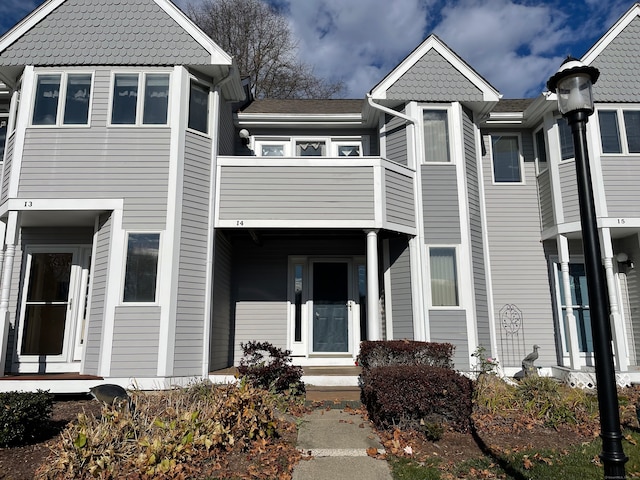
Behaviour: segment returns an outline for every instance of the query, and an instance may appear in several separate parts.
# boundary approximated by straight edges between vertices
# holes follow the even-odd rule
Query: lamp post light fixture
[[[550,92],[557,93],[558,108],[571,127],[574,145],[580,215],[591,319],[600,421],[601,436],[603,445],[600,457],[603,463],[605,479],[626,479],[625,464],[628,460],[622,448],[622,437],[613,356],[611,327],[609,317],[606,286],[601,254],[588,153],[586,133],[586,124],[594,109],[591,87],[598,79],[600,73],[596,68],[585,65],[575,58],[568,57],[557,72],[546,83]]]

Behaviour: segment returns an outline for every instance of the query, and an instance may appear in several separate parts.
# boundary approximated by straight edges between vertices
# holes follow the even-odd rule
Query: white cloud
[[[402,0],[391,2],[387,0],[362,0],[358,1],[322,0],[311,2],[304,0],[291,0],[288,5],[291,26],[296,37],[299,41],[299,54],[304,61],[313,65],[318,76],[345,81],[347,88],[346,96],[359,98],[372,87],[407,54],[423,40],[428,18],[428,0]]]

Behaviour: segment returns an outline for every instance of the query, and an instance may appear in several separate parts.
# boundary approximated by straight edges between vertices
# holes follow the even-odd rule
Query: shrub
[[[465,432],[469,430],[472,407],[472,381],[448,368],[424,365],[402,366],[373,367],[364,371],[361,377],[362,389],[361,398],[368,411],[371,420],[380,428],[387,429],[397,426],[425,431],[438,432],[437,424],[448,426],[458,431]]]
[[[390,341],[363,341],[360,346],[360,352],[357,360],[359,365],[364,369],[395,365],[423,365],[447,368],[453,368],[452,357],[454,348],[453,344],[402,340],[392,340]]]
[[[301,379],[303,372],[301,367],[292,365],[291,351],[280,349],[267,342],[260,342],[253,341],[241,344],[243,355],[238,368],[239,373],[254,385],[281,394],[285,393],[289,397],[305,394],[305,386]]]
[[[199,478],[198,459],[215,458],[216,452],[236,448],[245,449],[255,440],[274,438],[277,434],[277,424],[270,394],[245,382],[223,385],[200,384],[188,389],[172,390],[161,395],[136,392],[136,413],[107,406],[103,408],[101,418],[96,418],[90,414],[78,414],[78,421],[67,426],[58,442],[51,447],[52,455],[38,470],[38,478],[45,479],[133,478]]]
[[[21,392],[12,392],[0,393],[0,446],[12,446],[21,445],[39,438],[43,431],[43,425],[47,424],[53,408],[53,394],[38,389],[37,393]]]

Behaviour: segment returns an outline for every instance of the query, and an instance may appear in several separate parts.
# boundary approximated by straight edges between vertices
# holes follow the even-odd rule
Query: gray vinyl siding
[[[123,228],[151,229],[163,229],[166,223],[170,138],[170,127],[106,127],[111,69],[102,66],[95,72],[95,86],[91,128],[27,128],[18,189],[18,197],[35,199],[42,198],[73,199],[92,198],[101,199],[124,198]]]
[[[5,158],[3,167],[2,178],[1,192],[0,199],[0,204],[6,201],[8,197],[8,192],[11,173],[14,150],[15,138],[15,134],[13,134],[8,137],[5,148]]]
[[[455,347],[453,358],[454,368],[458,370],[465,371],[469,370],[470,366],[470,354],[468,342],[466,312],[465,310],[429,310],[428,314],[429,316],[430,341],[440,343],[452,343]]]
[[[208,244],[210,205],[211,139],[193,133],[186,132],[185,146],[179,267],[174,359],[174,375],[180,376],[197,375],[202,373],[204,332],[205,320],[205,303],[207,299],[206,283],[208,252]]]
[[[455,244],[461,242],[460,218],[458,196],[458,185],[455,165],[434,165],[427,164],[420,166],[424,217],[424,228],[425,242],[429,244]]]
[[[519,367],[523,357],[530,352],[533,343],[541,346],[538,364],[542,366],[557,364],[552,303],[550,299],[550,289],[547,263],[540,233],[540,217],[534,159],[530,131],[522,131],[524,162],[523,166],[524,184],[494,184],[492,180],[492,160],[490,154],[490,135],[484,137],[487,154],[483,158],[483,171],[491,272],[495,325],[500,358],[503,365]],[[521,326],[515,335],[510,335],[501,322],[501,310],[511,304],[522,313]]]
[[[409,245],[406,237],[390,238],[389,243],[391,286],[392,308],[393,334],[393,339],[414,339],[414,334],[412,300],[411,270]]]
[[[347,166],[302,166],[298,167],[265,165],[258,168],[249,166],[223,166],[221,174],[219,218],[223,220],[271,220],[275,219],[298,220],[316,219],[321,220],[374,220],[374,192],[373,169]]]
[[[137,305],[135,306],[118,306],[115,310],[111,368],[110,375],[116,377],[149,376],[157,376],[160,323],[160,307],[155,305],[145,306]]]
[[[253,340],[270,342],[279,348],[287,348],[288,299],[288,255],[331,256],[343,256],[366,255],[366,237],[364,232],[355,236],[323,236],[321,232],[306,238],[302,236],[289,237],[285,235],[262,235],[258,232],[261,245],[256,245],[247,234],[233,239],[233,280],[232,311],[235,317],[234,362],[236,366],[242,356],[240,344]]]
[[[103,336],[103,327],[105,315],[105,302],[107,291],[109,262],[112,228],[111,214],[104,214],[100,216],[96,241],[95,256],[92,260],[91,297],[85,344],[84,363],[83,373],[90,374],[97,374],[99,366]]]
[[[490,351],[491,340],[485,261],[483,223],[482,220],[482,200],[480,190],[480,179],[478,169],[478,154],[476,146],[475,126],[472,119],[472,113],[465,109],[462,117],[463,123],[464,157],[469,217],[469,228],[471,255],[471,265],[473,281],[473,290],[475,306],[478,343]]]
[[[415,227],[415,211],[413,185],[413,179],[392,170],[385,170],[385,182],[386,218],[387,222],[391,222],[411,227]]]
[[[483,101],[483,92],[444,58],[441,54],[434,50],[430,50],[419,60],[400,78],[386,91],[387,99],[395,99],[402,100],[411,99],[417,101],[449,101],[453,98],[459,101]]]
[[[385,138],[386,144],[386,151],[383,156],[387,159],[403,165],[408,165],[407,138],[406,125],[406,121],[402,118],[385,114],[385,120],[386,126],[385,130],[381,135]]]
[[[594,97],[597,102],[640,102],[640,57],[636,54],[640,49],[640,18],[635,17],[624,30],[616,36],[590,64],[600,70],[600,76],[598,80],[598,87],[594,89]]]
[[[27,246],[44,245],[77,245],[90,246],[93,241],[93,229],[81,227],[57,228],[39,227],[21,228],[18,244],[15,250],[9,302],[10,330],[14,333],[9,336],[8,351],[10,355],[17,354],[18,323],[21,313],[20,309],[24,286],[26,260],[25,256]],[[11,357],[8,357],[7,366],[11,365],[10,361]]]
[[[220,107],[218,138],[219,139],[218,152],[219,155],[234,155],[234,149],[236,138],[240,139],[234,128],[233,115],[232,108],[233,104],[229,102],[221,102]]]
[[[125,2],[115,2],[111,0],[67,0],[0,54],[0,65],[89,65],[102,64],[129,65],[134,64],[149,65],[211,64],[211,55],[153,0],[129,0]]]
[[[553,227],[555,223],[553,207],[553,202],[551,188],[550,174],[548,168],[547,170],[539,174],[537,178],[538,182],[539,199],[541,216],[541,225],[543,230]]]
[[[559,170],[561,193],[563,213],[564,213],[564,223],[580,221],[576,173],[574,161],[564,161],[559,166]]]
[[[225,235],[218,232],[216,236],[215,247],[213,290],[213,312],[210,338],[209,371],[227,368],[233,364],[232,349],[233,351],[232,338],[231,296],[232,248]]]
[[[609,217],[640,217],[640,192],[637,186],[640,185],[640,157],[636,156],[632,157],[604,157],[601,159],[602,169],[602,174],[605,188],[608,214]]]

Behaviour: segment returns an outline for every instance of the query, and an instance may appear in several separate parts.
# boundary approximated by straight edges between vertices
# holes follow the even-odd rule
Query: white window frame
[[[115,128],[129,128],[133,127],[152,128],[164,128],[169,126],[171,121],[172,70],[166,69],[158,70],[118,70],[111,73],[110,87],[108,109],[107,126]],[[169,92],[167,104],[167,121],[163,124],[143,124],[146,75],[168,75],[169,81]],[[136,118],[134,123],[125,124],[117,123],[112,123],[113,109],[113,104],[115,89],[115,79],[116,75],[138,75],[138,84],[136,108]]]
[[[250,146],[257,157],[266,158],[275,158],[292,157],[309,159],[318,158],[355,158],[357,156],[347,157],[338,157],[338,147],[348,145],[357,145],[359,149],[359,154],[357,157],[362,157],[368,155],[368,151],[364,150],[366,143],[366,136],[332,137],[298,136],[285,137],[279,136],[256,136],[251,139]],[[298,157],[296,154],[296,145],[300,142],[324,142],[325,146],[325,156],[320,156]],[[284,156],[262,156],[262,147],[269,145],[284,145]]]
[[[91,122],[95,85],[95,72],[88,70],[80,70],[66,71],[57,70],[53,71],[43,71],[37,72],[34,76],[33,93],[30,106],[29,123],[29,128],[86,128],[91,126]],[[91,75],[91,84],[86,124],[64,124],[64,118],[68,80],[69,75]],[[51,76],[53,75],[60,75],[60,82],[56,113],[56,119],[55,123],[45,125],[32,123],[35,112],[35,107],[37,92],[37,86],[39,77],[44,76]],[[15,122],[13,122],[15,128]]]
[[[212,94],[215,90],[214,85],[190,74],[187,89],[187,103],[185,107],[187,111],[186,124],[186,130],[195,134],[210,138],[212,135],[213,100],[212,101],[213,95]],[[207,108],[208,112],[207,117],[207,131],[205,132],[189,127],[189,112],[190,114],[189,106],[191,91],[191,86],[193,82],[209,90]]]
[[[524,167],[524,159],[522,149],[522,140],[520,132],[507,132],[489,132],[489,151],[491,163],[492,184],[501,186],[526,185],[526,177]],[[493,136],[517,137],[519,158],[520,182],[512,181],[514,182],[498,181],[495,180],[494,158],[493,153]]]
[[[454,139],[455,139],[454,119],[452,113],[452,105],[432,104],[422,104],[420,107],[420,141],[421,145],[420,156],[420,163],[424,165],[446,165],[455,164],[456,152]],[[424,111],[435,111],[440,111],[444,110],[447,114],[448,153],[449,161],[434,162],[426,161],[426,145],[424,131]]]
[[[428,301],[429,309],[438,310],[462,310],[463,306],[461,286],[460,259],[460,245],[456,244],[431,244],[427,246],[427,255]],[[431,252],[433,248],[445,248],[454,250],[455,272],[456,291],[457,299],[457,305],[434,305],[432,291]]]
[[[604,156],[619,156],[640,155],[640,152],[629,153],[629,149],[624,116],[624,111],[640,111],[640,105],[631,106],[627,105],[611,104],[613,105],[602,105],[597,107],[594,115],[596,123],[598,140],[601,154]],[[621,145],[621,153],[605,153],[603,150],[601,132],[601,128],[599,118],[599,111],[615,111],[616,115],[618,130],[618,135]]]
[[[119,298],[121,306],[156,306],[160,304],[159,297],[162,253],[163,243],[163,236],[162,232],[155,230],[143,231],[145,230],[131,230],[125,232],[124,247],[124,253],[122,261],[121,280],[120,294]],[[155,297],[153,301],[143,302],[126,302],[124,299],[126,276],[126,269],[129,250],[128,245],[129,236],[132,234],[155,234],[159,236],[158,249],[158,253],[156,273]]]
[[[546,134],[544,130],[544,126],[542,124],[540,127],[534,130],[533,135],[534,152],[535,158],[536,175],[539,175],[549,169],[549,160],[548,139]],[[540,168],[540,163],[539,146],[537,141],[537,137],[541,132],[543,137],[544,142],[546,162],[542,162],[545,164],[544,170]]]

